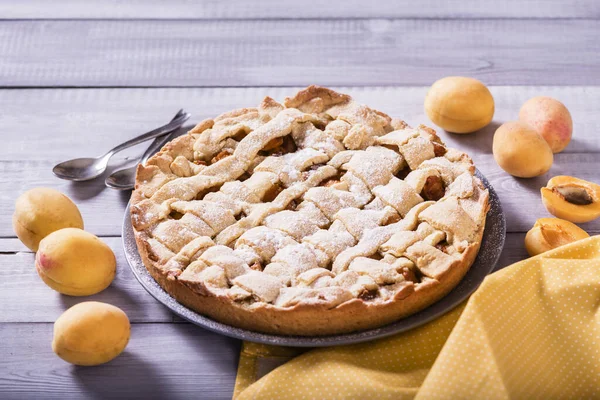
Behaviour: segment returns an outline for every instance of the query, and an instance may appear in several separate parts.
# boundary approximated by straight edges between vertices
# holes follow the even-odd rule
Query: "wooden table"
[[[92,156],[169,120],[181,106],[193,113],[195,122],[236,107],[256,105],[266,94],[280,100],[302,86],[315,83],[347,91],[361,101],[414,124],[429,123],[422,106],[427,86],[440,77],[450,75],[475,76],[490,85],[498,107],[492,126],[466,137],[442,133],[445,141],[469,152],[500,195],[508,223],[508,233],[499,268],[524,258],[523,236],[537,218],[548,216],[538,192],[551,176],[566,174],[600,182],[600,3],[596,0],[505,0],[418,1],[306,0],[300,2],[268,0],[254,6],[245,1],[147,1],[0,0],[0,124],[1,130],[0,186],[0,399],[46,398],[231,398],[240,342],[208,332],[178,319],[154,299],[135,280],[124,259],[120,236],[124,210],[130,194],[106,189],[101,180],[77,184],[59,180],[52,175],[51,168],[57,162],[77,156]],[[102,237],[118,255],[118,275],[108,290],[87,299],[60,295],[43,284],[34,271],[34,255],[16,239],[9,222],[17,195],[37,185],[52,187],[67,193],[80,207],[88,230]],[[512,178],[495,165],[491,152],[493,132],[501,122],[517,118],[519,106],[530,97],[549,94],[567,104],[574,118],[574,139],[545,176],[527,180]],[[74,367],[57,358],[50,349],[53,321],[72,304],[91,299],[108,302],[124,309],[133,323],[131,341],[124,354],[107,365],[93,368]],[[113,167],[126,164],[143,151],[141,147],[115,157]],[[582,226],[591,233],[600,233],[600,219]]]

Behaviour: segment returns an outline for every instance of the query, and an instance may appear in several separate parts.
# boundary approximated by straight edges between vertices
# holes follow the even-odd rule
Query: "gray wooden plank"
[[[361,0],[330,1],[310,0],[299,2],[295,0],[262,0],[258,2],[250,2],[242,0],[218,1],[205,0],[201,1],[179,0],[170,0],[167,5],[164,1],[154,0],[130,0],[125,2],[118,0],[89,0],[85,2],[74,0],[66,0],[54,1],[50,4],[43,0],[22,0],[17,3],[9,0],[0,0],[0,18],[9,19],[52,19],[73,18],[100,19],[113,18],[142,19],[210,19],[217,18],[236,19],[259,18],[420,18],[597,18],[600,14],[600,8],[595,0],[577,0],[573,1],[553,0],[509,0],[501,1],[460,0],[438,1],[434,0],[404,1],[377,0],[369,2],[368,6]]]
[[[257,104],[267,94],[279,100],[295,92],[296,88],[193,88],[183,89],[88,89],[0,90],[0,122],[3,147],[0,151],[0,181],[4,189],[0,194],[0,237],[14,237],[10,222],[16,197],[22,192],[35,186],[50,186],[67,193],[80,207],[88,230],[99,235],[120,235],[123,212],[128,200],[128,193],[120,193],[105,188],[100,180],[77,184],[59,180],[52,175],[51,168],[55,163],[72,157],[93,155],[111,147],[123,140],[163,123],[177,109],[182,106],[193,112],[195,121],[238,107]],[[506,211],[509,231],[526,232],[537,218],[549,215],[541,203],[538,190],[551,176],[565,174],[600,182],[600,134],[600,123],[596,117],[596,105],[600,103],[600,87],[526,87],[491,87],[496,103],[495,122],[484,130],[471,135],[440,134],[447,143],[471,154],[480,170],[487,176],[499,193]],[[556,156],[555,164],[547,175],[533,179],[516,179],[503,172],[495,163],[491,154],[491,143],[494,131],[500,122],[517,118],[519,106],[529,98],[541,94],[557,97],[570,108],[574,119],[574,139],[564,152]],[[427,87],[376,88],[363,88],[340,88],[339,90],[350,93],[358,100],[395,116],[402,117],[412,124],[429,123],[422,106]],[[582,226],[589,230],[600,230],[600,220]]]
[[[38,276],[33,265],[34,255],[29,252],[19,252],[15,254],[0,254],[0,304],[3,304],[3,311],[0,317],[0,323],[45,323],[54,322],[68,307],[83,301],[93,300],[106,302],[117,306],[124,310],[133,323],[159,323],[182,322],[167,309],[151,297],[137,281],[123,257],[119,238],[103,238],[114,249],[118,259],[118,272],[117,277],[111,286],[99,294],[85,297],[73,297],[61,295],[47,287]],[[528,257],[524,247],[524,233],[507,233],[506,243],[496,269],[503,268]],[[12,239],[0,239],[0,248],[21,248],[17,243],[2,244]],[[599,234],[600,230],[590,231],[590,234]],[[27,295],[23,297],[23,288],[27,288]]]
[[[0,399],[79,399],[83,398],[106,399],[151,399],[158,398],[181,399],[197,398],[218,399],[231,399],[239,354],[239,341],[214,334],[189,324],[133,324],[130,342],[124,352],[110,363],[91,368],[72,366],[57,357],[51,350],[52,324],[0,324]]]
[[[6,255],[10,255],[14,254],[18,252],[26,252],[30,250],[24,245],[16,238],[4,238],[0,239],[0,256]]]
[[[525,233],[507,233],[504,247],[499,260],[494,269],[496,271],[507,267],[513,264],[529,258],[529,256],[524,246]],[[594,231],[588,231],[591,236],[600,234],[600,230],[596,230]]]
[[[120,234],[124,211],[130,192],[118,192],[105,188],[103,182],[99,180],[82,184],[66,183],[52,176],[51,170],[53,163],[48,161],[23,164],[15,161],[4,162],[0,160],[0,171],[8,171],[3,178],[7,180],[6,191],[0,198],[0,235],[6,237],[14,237],[10,221],[14,206],[14,199],[22,192],[32,187],[40,186],[53,187],[67,194],[79,205],[87,230],[102,236]],[[475,153],[465,145],[456,146],[471,153],[478,169],[486,176],[499,195],[506,215],[507,227],[510,232],[524,232],[530,229],[538,218],[551,216],[542,204],[539,191],[553,175],[570,175],[591,181],[600,182],[600,155],[596,153],[561,153],[556,155],[554,164],[548,173],[537,178],[521,179],[510,176],[498,167],[491,154]],[[580,225],[587,230],[600,230],[600,219]]]
[[[258,105],[265,96],[270,96],[279,101],[301,89],[301,87],[255,87],[251,88],[171,88],[127,89],[122,88],[102,89],[52,89],[0,90],[0,136],[4,144],[0,150],[0,159],[4,161],[61,161],[70,157],[98,155],[121,142],[165,123],[182,107],[193,114],[190,123],[215,116],[230,109]],[[566,153],[600,152],[600,121],[597,117],[597,106],[600,102],[600,88],[596,86],[574,87],[540,86],[490,86],[496,104],[495,123],[517,119],[520,106],[531,97],[542,95],[558,98],[570,109],[574,122],[574,139],[566,149]],[[422,107],[428,86],[416,87],[332,87],[342,92],[351,94],[358,101],[405,120],[414,125],[430,122]],[[447,142],[455,146],[464,145],[476,152],[489,152],[495,124],[478,133],[469,135],[442,134]],[[141,152],[140,147],[124,154],[131,157]],[[115,158],[123,158],[120,152]]]
[[[138,282],[131,271],[125,259],[120,237],[102,238],[113,250],[117,259],[117,273],[114,281],[107,289],[93,296],[77,297],[63,295],[49,288],[38,276],[34,264],[34,254],[27,249],[19,242],[13,239],[0,239],[0,249],[5,254],[0,254],[0,304],[2,304],[2,313],[0,313],[0,323],[7,322],[52,322],[68,308],[82,301],[91,300],[107,302],[123,309],[129,317],[132,322],[174,322],[174,316],[168,309],[154,299]],[[26,295],[23,294],[26,287]]]
[[[54,300],[47,290],[41,290],[41,281],[32,269],[25,267],[22,275],[32,279],[28,280],[19,279],[20,284],[0,290],[0,300],[4,306],[25,301],[21,310],[11,309],[3,314],[11,315],[10,324],[5,318],[0,325],[0,354],[3,361],[0,366],[0,399],[55,398],[158,398],[167,396],[174,399],[197,396],[201,393],[203,398],[230,398],[236,371],[239,342],[209,332],[189,324],[179,324],[133,323],[131,340],[125,352],[111,363],[95,368],[70,367],[51,352],[52,322],[67,305],[44,308],[44,312],[36,313],[38,307]],[[512,233],[508,237],[497,270],[527,257],[523,244],[524,234]],[[0,249],[11,248],[15,240],[0,239]],[[11,263],[11,270],[29,261],[21,258]],[[132,310],[116,302],[108,301],[124,308],[131,318]],[[22,287],[28,287],[27,296],[22,296]],[[6,271],[9,267],[2,264],[0,271]],[[35,296],[38,291],[44,292],[45,296]],[[136,291],[133,287],[127,287],[129,293]],[[0,262],[8,257],[2,254]],[[81,297],[78,301],[89,300]],[[37,301],[29,302],[33,297]]]
[[[554,85],[600,84],[597,66],[600,62],[600,25],[594,20],[515,20],[511,19],[451,20],[422,20],[354,19],[350,20],[216,20],[194,21],[150,20],[125,21],[111,20],[83,21],[35,20],[3,21],[0,28],[0,85],[13,87],[56,86],[287,86],[317,83],[327,85],[427,85],[444,75],[467,75],[482,79],[489,84]]]

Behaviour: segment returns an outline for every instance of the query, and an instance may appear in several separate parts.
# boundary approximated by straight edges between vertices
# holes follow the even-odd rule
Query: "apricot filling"
[[[362,299],[363,301],[367,301],[375,299],[378,295],[378,291],[376,290],[365,290],[359,294],[358,298]]]
[[[267,151],[272,150],[278,147],[282,146],[283,142],[283,138],[279,137],[278,137],[269,141],[262,150]]]
[[[388,217],[386,221],[383,222],[383,225],[389,225],[400,221],[401,220],[401,216],[399,214],[395,213]]]
[[[262,200],[267,203],[270,202],[274,201],[275,198],[283,191],[283,187],[279,184],[276,184],[269,188],[269,189],[264,195],[263,199]]]
[[[233,154],[233,150],[229,149],[223,149],[223,150],[219,152],[216,156],[211,159],[210,163],[213,164]]]
[[[404,267],[401,272],[401,273],[406,280],[411,282],[418,283],[420,282],[420,279],[412,268]]]
[[[429,176],[426,180],[422,190],[421,195],[425,200],[430,200],[437,201],[444,196],[445,190],[442,178],[438,176]]]
[[[573,177],[567,176],[558,176],[553,178],[548,182],[547,186],[541,189],[542,200],[544,205],[550,213],[559,218],[576,223],[582,223],[590,221],[600,217],[600,185]]]
[[[446,154],[447,150],[444,146],[438,143],[434,142],[432,142],[434,149],[434,153],[435,157],[440,157]]]
[[[450,244],[445,240],[441,241],[443,242],[440,242],[434,246],[434,247],[443,252],[447,254],[449,253]]]
[[[259,155],[264,156],[269,156],[271,155],[276,156],[280,156],[286,154],[295,152],[297,149],[296,145],[293,139],[290,135],[286,135],[288,136],[275,138],[269,141],[259,153]]]
[[[183,214],[174,210],[173,209],[169,215],[169,216],[171,219],[178,220],[182,218],[183,216]]]
[[[255,263],[249,267],[252,269],[258,271],[262,271],[263,269],[262,265],[258,262]]]
[[[298,204],[296,200],[291,200],[288,204],[285,210],[296,211]]]
[[[411,169],[409,168],[404,168],[399,171],[399,172],[395,174],[396,177],[402,180],[404,180],[411,171]]]
[[[330,187],[340,183],[340,180],[338,179],[331,178],[326,180],[319,186],[327,187]]]

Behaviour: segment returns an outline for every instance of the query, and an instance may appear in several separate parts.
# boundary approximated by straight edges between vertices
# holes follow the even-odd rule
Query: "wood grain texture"
[[[54,87],[50,89],[0,90],[0,234],[0,399],[159,398],[231,398],[239,351],[239,342],[185,323],[152,298],[135,279],[124,259],[120,235],[123,213],[129,194],[106,189],[101,181],[74,184],[54,178],[50,171],[55,163],[72,157],[96,155],[123,141],[166,122],[180,106],[194,113],[195,122],[237,107],[256,105],[266,94],[281,100],[297,88],[255,87],[317,84],[367,86],[340,89],[354,95],[356,99],[416,125],[429,122],[421,108],[427,87],[389,87],[395,85],[428,85],[444,75],[470,75],[490,84],[529,85],[492,88],[497,110],[493,125],[469,137],[442,133],[445,142],[469,152],[500,195],[510,230],[497,269],[527,258],[523,245],[524,234],[538,217],[548,216],[539,199],[539,189],[552,175],[567,174],[600,182],[600,123],[597,119],[600,89],[600,62],[600,3],[596,0],[509,0],[497,2],[475,0],[365,1],[277,0],[248,1],[178,0],[91,0],[84,2],[73,0],[0,0],[0,88]],[[17,195],[35,186],[52,186],[70,195],[80,207],[88,230],[101,236],[117,255],[118,273],[110,287],[98,295],[78,298],[60,295],[46,286],[34,271],[34,255],[13,236],[10,220]],[[500,122],[516,118],[520,105],[530,97],[547,94],[564,102],[571,110],[575,124],[574,140],[545,176],[530,180],[514,179],[497,167],[490,152],[493,132]],[[84,369],[66,364],[51,352],[52,322],[67,308],[84,300],[99,300],[121,307],[132,320],[132,338],[124,354],[107,365]],[[124,165],[144,150],[142,145],[117,156],[111,166]],[[169,89],[53,89],[57,87],[190,87]],[[591,233],[600,233],[600,220],[582,226]],[[578,84],[586,87],[539,87]],[[224,89],[217,86],[246,87]]]
[[[147,399],[165,398],[176,399],[202,398],[209,399],[230,399],[233,391],[239,351],[239,341],[205,331],[189,324],[133,324],[131,338],[125,352],[108,364],[90,368],[73,366],[59,359],[51,350],[53,324],[49,323],[0,324],[0,353],[2,360],[0,364],[0,398],[5,400],[20,399],[130,399],[134,398]]]
[[[99,235],[120,236],[122,218],[129,194],[105,188],[101,179],[83,183],[71,183],[54,177],[50,170],[55,163],[74,157],[96,155],[124,140],[163,123],[181,106],[193,112],[195,122],[237,107],[257,105],[264,96],[269,95],[280,101],[298,88],[189,88],[184,89],[86,89],[0,90],[0,124],[4,141],[0,156],[0,181],[4,189],[0,194],[0,237],[14,237],[10,221],[16,197],[25,190],[38,186],[50,186],[67,193],[80,206],[87,230]],[[482,131],[469,135],[440,134],[449,145],[462,149],[472,155],[478,168],[486,175],[499,194],[506,213],[509,232],[526,232],[537,218],[549,215],[541,203],[539,190],[551,176],[566,174],[598,182],[600,178],[600,122],[597,117],[597,106],[600,102],[600,87],[491,87],[496,103],[495,121]],[[574,121],[574,139],[564,152],[556,155],[554,165],[548,174],[534,179],[517,179],[503,172],[496,164],[491,153],[492,133],[502,121],[515,119],[522,103],[535,95],[548,95],[563,101],[572,112]],[[343,92],[351,93],[357,100],[395,116],[405,118],[411,125],[431,124],[421,108],[427,87],[339,88]],[[600,220],[582,225],[587,230],[600,230]],[[125,161],[121,157],[115,164]]]
[[[35,256],[18,241],[9,239],[0,239],[0,251],[5,254],[0,255],[0,302],[3,306],[0,316],[0,323],[9,322],[53,322],[68,308],[84,300],[107,302],[121,308],[125,311],[132,322],[175,322],[174,315],[168,309],[154,299],[138,282],[131,271],[125,259],[120,237],[102,238],[113,250],[117,259],[117,273],[114,281],[107,289],[93,296],[77,297],[62,295],[46,286],[35,270],[34,261]],[[27,288],[27,296],[22,296],[23,288]]]
[[[1,161],[62,161],[65,157],[92,156],[105,151],[121,142],[165,123],[182,107],[192,113],[191,125],[203,119],[212,117],[235,108],[257,106],[266,95],[280,102],[303,87],[292,87],[212,88],[159,88],[137,89],[129,88],[85,89],[48,89],[0,90],[0,134],[3,143],[0,153]],[[454,146],[464,145],[476,152],[490,153],[493,132],[500,122],[517,119],[519,107],[529,98],[542,95],[557,98],[569,108],[574,120],[574,137],[564,153],[600,152],[600,121],[597,116],[600,99],[600,87],[505,86],[490,88],[495,99],[496,109],[493,123],[481,132],[467,135],[442,134],[447,142]],[[331,87],[341,92],[349,93],[358,101],[416,125],[430,122],[423,109],[423,103],[429,86],[415,87]],[[142,146],[124,154],[133,155],[143,152]],[[122,152],[114,158],[123,159]]]
[[[50,20],[4,21],[0,26],[0,85],[12,87],[106,86],[172,86],[185,87],[306,85],[316,83],[324,85],[428,85],[444,75],[466,75],[481,79],[488,84],[555,85],[600,85],[597,67],[600,62],[600,24],[595,20],[516,20],[512,19],[438,20],[351,19],[347,20],[208,20],[66,21]]]
[[[133,323],[161,323],[182,322],[165,307],[149,295],[135,278],[124,258],[120,238],[102,238],[113,250],[117,257],[118,273],[116,278],[108,289],[94,296],[78,297],[64,296],[46,286],[36,272],[34,266],[34,254],[28,251],[22,251],[22,245],[13,239],[0,239],[0,248],[4,252],[14,252],[14,254],[4,254],[0,256],[0,304],[3,304],[3,311],[0,315],[0,323],[54,322],[66,309],[79,302],[91,300],[107,302],[123,309]],[[506,240],[506,244],[496,269],[500,269],[528,257],[523,244],[525,233],[508,233]],[[27,287],[27,296],[22,296],[23,287]],[[15,298],[19,298],[18,302],[14,301]]]
[[[146,322],[168,322],[169,318],[155,309],[161,305],[154,301],[135,280],[120,254],[119,238],[105,238],[106,242],[117,252],[119,273],[114,283],[98,297],[67,298],[56,293],[45,286],[32,267],[33,253],[18,253],[13,256],[0,255],[0,271],[13,271],[10,276],[3,274],[0,281],[0,304],[4,305],[0,327],[0,351],[3,357],[0,366],[0,399],[35,398],[41,396],[45,399],[59,398],[64,399],[87,397],[100,398],[161,398],[167,396],[174,399],[196,396],[213,399],[231,397],[237,363],[238,341],[214,334],[187,323],[141,323]],[[106,301],[123,309],[133,321],[131,340],[125,352],[109,364],[94,368],[73,367],[59,359],[51,352],[52,322],[67,308],[76,302],[93,299]],[[496,270],[528,257],[523,246],[524,233],[509,233]],[[0,252],[17,251],[21,248],[15,239],[0,239]],[[122,299],[117,290],[126,289],[127,296]],[[27,296],[23,296],[23,287],[28,287]],[[148,297],[153,304],[139,300]]]
[[[0,399],[36,398],[42,395],[44,399],[99,398],[162,398],[166,396],[173,399],[196,397],[215,399],[230,398],[236,371],[239,341],[216,335],[187,323],[169,324],[170,318],[164,307],[150,297],[136,281],[120,254],[120,238],[104,238],[117,254],[119,272],[116,280],[106,291],[97,296],[75,298],[59,295],[45,286],[32,267],[33,253],[21,252],[21,245],[14,239],[0,239],[0,252],[19,252],[13,255],[0,255],[0,272],[10,270],[12,274],[2,272],[0,283],[0,303],[4,305],[0,323],[0,349],[3,361],[0,365]],[[118,306],[128,314],[133,323],[131,340],[125,352],[109,364],[94,368],[81,368],[68,365],[53,354],[50,347],[53,321],[72,304],[87,300],[102,300]],[[523,246],[524,234],[509,234],[497,270],[527,257]],[[23,287],[27,287],[27,296],[23,296]]]
[[[0,235],[4,237],[13,237],[11,218],[16,197],[27,189],[38,186],[53,187],[65,193],[73,199],[80,208],[84,219],[86,230],[103,236],[120,234],[125,209],[130,192],[118,192],[105,188],[102,180],[79,184],[66,183],[52,176],[51,169],[54,162],[42,162],[28,163],[0,161],[0,170],[7,181],[6,192],[0,196]],[[596,182],[600,181],[600,155],[596,153],[563,153],[555,155],[555,161],[550,171],[539,177],[528,179],[514,178],[499,168],[491,154],[475,154],[466,145],[456,146],[471,153],[478,169],[486,176],[499,195],[506,216],[508,232],[525,232],[532,227],[536,219],[543,217],[551,217],[542,204],[539,191],[553,175],[570,175]],[[600,230],[600,219],[580,225],[587,230]]]
[[[56,19],[69,18],[104,19],[108,18],[145,19],[208,19],[291,18],[295,19],[312,18],[485,18],[599,18],[600,8],[596,0],[576,0],[572,1],[554,0],[505,0],[501,2],[494,2],[475,0],[456,0],[438,1],[434,0],[406,1],[380,0],[370,1],[368,7],[363,0],[346,0],[341,4],[335,1],[305,0],[300,2],[296,0],[262,0],[258,2],[250,2],[242,0],[219,1],[209,0],[194,1],[190,0],[171,0],[166,5],[164,1],[154,0],[88,0],[84,2],[76,0],[64,0],[54,1],[50,4],[43,0],[20,0],[17,7],[12,0],[0,0],[0,19]]]
[[[105,238],[117,254],[119,271],[115,281],[107,290],[96,296],[76,298],[59,295],[45,286],[33,269],[33,253],[20,251],[22,246],[13,239],[0,239],[0,251],[17,253],[0,255],[0,303],[4,305],[0,324],[0,353],[4,356],[0,368],[0,399],[18,399],[42,396],[46,399],[60,398],[65,399],[86,397],[101,398],[186,398],[202,394],[201,398],[230,398],[235,378],[239,341],[220,336],[186,323],[172,324],[147,322],[170,322],[169,313],[146,293],[133,276],[122,257],[120,247],[120,238]],[[75,303],[89,300],[105,301],[123,308],[133,322],[131,340],[125,352],[109,364],[94,368],[81,368],[68,365],[53,354],[50,348],[53,321],[66,309]],[[501,261],[502,266],[523,256],[522,234],[510,234]],[[21,295],[27,286],[27,296]]]

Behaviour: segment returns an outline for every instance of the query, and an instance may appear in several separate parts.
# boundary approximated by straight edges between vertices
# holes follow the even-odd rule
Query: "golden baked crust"
[[[480,247],[488,205],[488,192],[474,175],[472,160],[465,154],[445,147],[432,129],[421,126],[415,129],[380,112],[355,103],[349,96],[313,85],[285,101],[283,105],[267,97],[258,108],[243,108],[200,123],[187,135],[174,140],[137,170],[136,187],[131,200],[132,223],[141,258],[154,279],[179,302],[206,316],[234,326],[267,333],[303,335],[328,335],[379,327],[419,311],[440,299],[459,283],[472,264]]]

